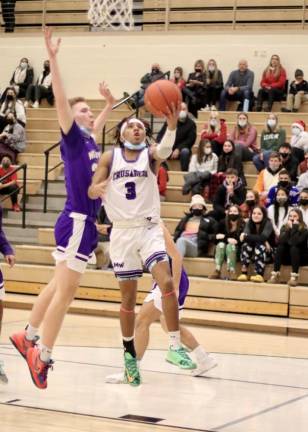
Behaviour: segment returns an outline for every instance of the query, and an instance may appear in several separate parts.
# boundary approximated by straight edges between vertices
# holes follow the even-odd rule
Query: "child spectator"
[[[166,162],[165,161],[160,164],[160,167],[157,175],[158,189],[159,187],[160,201],[162,202],[166,200],[166,196],[167,184],[169,180],[168,171],[168,166]]]
[[[197,154],[193,154],[189,166],[189,174],[184,175],[184,179],[185,183],[183,187],[183,194],[185,195],[192,191],[192,195],[198,194],[203,195],[203,190],[210,182],[211,176],[217,172],[218,158],[216,154],[212,152],[212,148],[210,140],[201,140],[198,147]]]
[[[196,118],[198,114],[198,110],[205,106],[205,95],[206,79],[205,66],[203,60],[196,60],[194,67],[194,72],[190,73],[187,80],[186,87],[182,89],[185,97],[185,101],[187,104],[189,112],[193,114]]]
[[[260,82],[261,88],[258,93],[257,100],[257,111],[262,111],[262,106],[264,101],[267,101],[267,106],[264,110],[271,112],[274,101],[280,101],[283,99],[285,86],[286,82],[286,70],[282,67],[279,55],[272,55],[271,59],[269,64],[263,73],[261,83]]]
[[[15,70],[10,81],[10,86],[14,88],[16,95],[20,98],[24,98],[26,94],[27,87],[33,82],[33,68],[31,67],[27,58],[22,58],[18,66]]]
[[[274,243],[274,233],[271,221],[268,219],[266,209],[260,206],[256,206],[253,210],[252,214],[245,226],[244,231],[240,236],[240,240],[242,243],[240,258],[242,266],[241,275],[236,279],[243,282],[248,281],[248,266],[253,259],[255,274],[250,277],[250,281],[262,283],[265,279],[263,277],[266,263],[272,258],[272,246]]]
[[[282,265],[291,265],[291,274],[288,283],[289,286],[296,286],[298,281],[298,275],[300,266],[308,265],[308,251],[307,247],[308,235],[308,230],[306,225],[303,220],[303,216],[300,209],[292,209],[289,214],[287,223],[282,227],[274,259],[274,268],[268,283],[280,283],[280,270]]]
[[[181,91],[182,91],[186,84],[186,83],[183,77],[183,68],[178,66],[174,70],[174,75],[171,81],[176,84]]]
[[[17,155],[25,150],[26,144],[26,136],[24,127],[19,124],[15,118],[13,113],[9,113],[7,116],[7,124],[4,129],[0,136],[0,159],[4,156],[8,156],[13,163],[16,164]]]
[[[217,169],[218,173],[226,173],[227,169],[232,168],[236,170],[239,176],[243,181],[246,185],[246,183],[244,175],[243,166],[242,162],[238,155],[236,155],[234,142],[228,138],[223,145],[222,153],[219,158],[218,163],[218,167]]]
[[[9,195],[10,193],[10,197],[12,204],[12,210],[16,212],[20,212],[20,208],[18,204],[18,194],[19,188],[17,180],[17,174],[16,172],[4,179],[0,184],[0,195]],[[9,157],[5,156],[1,159],[0,174],[0,178],[4,177],[14,170],[14,166],[11,166],[11,161]]]
[[[278,181],[277,185],[271,187],[269,191],[268,190],[267,202],[267,206],[274,204],[277,192],[279,187],[281,187],[285,189],[288,194],[289,200],[291,206],[296,206],[298,202],[299,196],[299,192],[298,188],[292,185],[290,176],[287,170],[283,169],[279,172],[278,177]]]
[[[52,88],[51,76],[49,60],[44,60],[43,70],[38,79],[35,85],[32,84],[28,86],[26,93],[24,106],[25,108],[29,107],[31,100],[33,103],[32,108],[39,108],[40,103],[42,99],[46,98],[50,105],[53,105],[54,98]]]
[[[253,159],[254,154],[258,153],[259,149],[257,143],[257,129],[249,123],[248,114],[243,112],[237,115],[237,123],[234,128],[231,134],[231,139],[235,145],[236,154],[240,157],[241,161],[249,161]]]
[[[6,91],[6,94],[0,108],[0,132],[2,132],[4,128],[8,123],[8,115],[12,113],[17,120],[19,124],[25,127],[26,123],[26,117],[25,110],[21,101],[17,97],[15,91],[13,87],[9,87]]]
[[[240,205],[241,215],[245,222],[249,219],[252,213],[253,208],[260,205],[260,198],[258,192],[254,190],[248,190],[246,193],[246,197],[244,203]]]
[[[280,233],[282,227],[287,221],[288,214],[291,207],[289,202],[289,198],[287,190],[280,186],[278,186],[275,198],[274,203],[269,206],[267,210],[268,214],[268,218],[271,220],[276,238],[278,240]]]
[[[185,214],[175,229],[174,240],[179,251],[183,257],[190,257],[205,256],[207,255],[210,244],[214,242],[218,227],[218,223],[211,215],[206,213],[206,207],[204,199],[201,195],[194,195],[191,200],[189,213]]]
[[[219,118],[219,113],[215,110],[211,110],[209,116],[208,124],[207,122],[201,132],[201,141],[206,139],[211,141],[213,151],[218,157],[222,153],[222,149],[223,145],[227,138],[227,126],[225,120]]]
[[[264,203],[266,200],[268,192],[272,186],[276,186],[278,184],[279,174],[282,168],[281,165],[281,161],[279,153],[273,152],[269,158],[269,166],[260,172],[257,178],[256,184],[253,189],[259,194],[261,202]]]
[[[278,118],[274,113],[270,113],[266,121],[266,129],[263,130],[261,134],[260,147],[260,154],[253,156],[253,162],[256,168],[259,172],[268,166],[269,157],[273,152],[277,152],[280,146],[285,143],[286,139],[286,131],[278,126]]]
[[[308,188],[304,188],[300,193],[299,201],[298,205],[300,206],[298,207],[301,211],[303,215],[303,219],[307,227],[308,227]]]
[[[306,126],[305,122],[301,120],[297,120],[296,122],[292,123],[291,128],[291,137],[290,144],[292,149],[292,153],[296,159],[301,163],[304,159],[305,152],[308,151],[308,132],[306,132]]]
[[[244,228],[244,222],[240,213],[240,208],[236,205],[231,205],[227,210],[226,218],[220,223],[216,237],[215,264],[215,270],[213,274],[208,277],[211,279],[221,279],[221,268],[226,258],[227,264],[227,270],[229,275],[229,279],[234,280],[235,278],[235,274],[236,262],[239,256],[240,246],[240,235]]]
[[[221,92],[223,89],[223,81],[222,72],[218,68],[217,63],[214,59],[210,59],[207,64],[206,73],[206,88],[205,101],[206,107],[216,107],[216,103],[219,101]]]
[[[226,170],[226,178],[223,183],[223,184],[219,186],[213,200],[213,205],[215,217],[218,221],[225,217],[225,211],[230,205],[235,204],[239,206],[245,201],[246,191],[242,181],[239,177],[236,169],[230,168]]]
[[[304,72],[300,69],[295,69],[295,80],[292,81],[289,88],[289,92],[287,98],[287,105],[280,110],[283,112],[298,112],[301,106],[304,101],[308,100],[308,84],[306,80],[304,80]]]

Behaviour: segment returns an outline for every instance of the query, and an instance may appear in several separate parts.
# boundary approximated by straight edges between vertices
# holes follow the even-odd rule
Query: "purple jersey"
[[[60,145],[61,155],[64,165],[65,184],[67,193],[67,199],[65,204],[64,211],[68,213],[74,212],[83,214],[94,220],[101,205],[101,199],[92,200],[88,196],[88,189],[90,185],[99,160],[100,154],[98,147],[93,138],[89,136],[79,128],[74,120],[72,127],[66,136],[61,130],[62,136]]]

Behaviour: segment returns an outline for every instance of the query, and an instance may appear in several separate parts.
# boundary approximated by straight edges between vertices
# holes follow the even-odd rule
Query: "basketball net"
[[[133,7],[133,0],[89,0],[90,6],[88,13],[88,18],[90,23],[93,27],[102,29],[111,28],[119,30],[130,30],[133,28],[134,24],[132,9]]]

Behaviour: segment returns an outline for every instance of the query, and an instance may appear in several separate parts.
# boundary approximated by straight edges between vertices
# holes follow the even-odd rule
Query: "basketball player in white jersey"
[[[120,311],[120,320],[124,346],[125,378],[128,383],[135,386],[139,385],[141,381],[134,346],[135,309],[137,288],[137,279],[143,275],[143,265],[151,272],[154,279],[160,287],[162,294],[162,305],[170,340],[170,346],[167,356],[167,360],[175,364],[180,364],[188,369],[196,367],[180,343],[178,305],[165,246],[164,236],[160,223],[160,201],[156,175],[156,169],[160,162],[168,158],[171,154],[175,139],[179,108],[174,106],[172,111],[168,111],[166,118],[168,127],[160,144],[149,150],[145,143],[146,132],[143,122],[138,119],[132,118],[127,120],[122,124],[120,132],[122,147],[103,154],[97,168],[88,191],[90,198],[95,199],[104,194],[105,207],[108,217],[113,224],[110,241],[110,254],[115,274],[119,281],[122,299]]]

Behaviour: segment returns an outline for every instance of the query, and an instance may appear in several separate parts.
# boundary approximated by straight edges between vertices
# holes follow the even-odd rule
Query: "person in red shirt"
[[[171,82],[175,83],[181,91],[186,86],[186,82],[183,77],[183,68],[178,66],[174,70],[174,76],[172,80],[171,78]]]
[[[201,140],[209,140],[212,145],[213,152],[218,156],[222,153],[222,149],[223,145],[227,138],[227,126],[225,120],[219,118],[219,114],[217,110],[212,110],[209,116],[208,123],[206,123],[201,131]]]
[[[286,80],[286,70],[282,67],[279,55],[272,55],[270,62],[267,68],[263,71],[262,79],[260,84],[261,88],[258,93],[257,100],[257,111],[262,111],[262,106],[264,101],[267,100],[268,104],[267,108],[264,110],[271,112],[273,103],[275,101],[281,101],[283,97],[285,88]]]
[[[166,197],[167,184],[169,179],[168,172],[168,166],[166,162],[162,162],[158,171],[157,178],[158,185],[159,189],[160,199],[161,201],[165,201]]]
[[[17,180],[17,172],[14,173],[10,176],[1,181],[1,178],[14,170],[14,168],[11,164],[10,158],[5,155],[2,159],[0,169],[0,195],[7,195],[11,194],[10,196],[12,204],[12,210],[17,212],[21,211],[17,201],[18,199],[18,194],[19,188]]]

